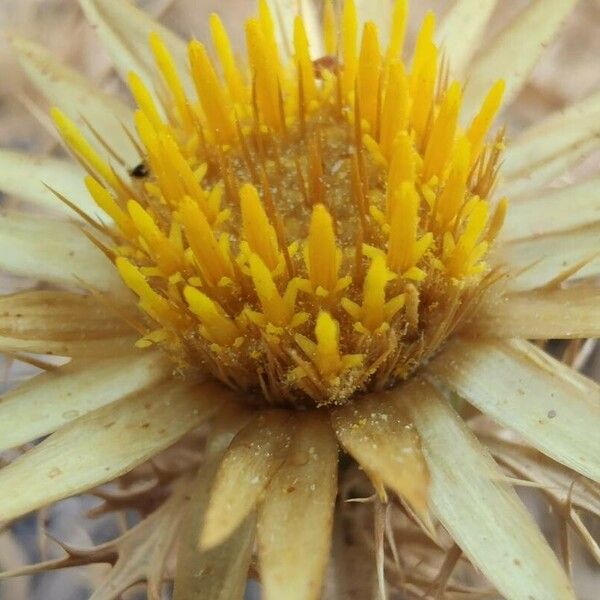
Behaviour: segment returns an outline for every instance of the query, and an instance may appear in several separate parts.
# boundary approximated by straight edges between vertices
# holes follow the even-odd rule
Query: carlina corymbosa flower
[[[398,585],[407,593],[429,594],[434,577],[418,579],[402,556],[403,537],[379,513],[390,502],[407,532],[431,553],[445,549],[446,582],[434,592],[476,593],[449,579],[456,563],[474,565],[503,597],[513,600],[566,600],[575,597],[569,578],[512,487],[515,479],[565,492],[567,506],[600,515],[600,395],[597,386],[529,340],[594,338],[600,330],[599,276],[600,197],[598,180],[564,188],[547,186],[599,143],[600,99],[594,96],[507,142],[504,129],[493,124],[501,108],[515,98],[544,48],[573,7],[573,0],[533,0],[493,39],[481,45],[495,0],[457,0],[439,29],[433,13],[426,15],[408,59],[403,58],[408,1],[371,8],[385,27],[360,22],[354,0],[317,9],[305,0],[297,17],[286,2],[261,0],[245,27],[247,56],[237,57],[218,15],[210,16],[211,42],[184,43],[128,3],[117,0],[80,0],[83,10],[106,45],[135,102],[135,110],[100,92],[29,40],[13,39],[25,70],[50,101],[52,121],[78,166],[58,158],[28,158],[4,149],[0,155],[0,188],[67,214],[66,220],[6,212],[0,218],[0,268],[48,285],[0,298],[0,351],[48,371],[8,393],[0,404],[0,449],[12,449],[48,436],[0,470],[0,521],[8,522],[62,499],[91,490],[106,502],[97,512],[137,508],[143,519],[117,540],[89,550],[66,547],[68,557],[15,573],[95,562],[114,564],[93,599],[116,598],[135,583],[147,581],[149,598],[159,598],[163,578],[174,577],[176,600],[242,599],[247,576],[260,580],[266,600],[320,599],[330,554],[338,490],[356,461],[374,488],[380,589],[385,589],[384,536],[404,576]],[[72,357],[63,367],[51,366],[40,354]],[[596,551],[579,516],[577,533]],[[485,414],[496,428],[475,429]],[[113,481],[121,484],[118,492],[95,487]],[[177,548],[176,571],[169,571],[169,555]],[[514,475],[498,468],[492,454]]]

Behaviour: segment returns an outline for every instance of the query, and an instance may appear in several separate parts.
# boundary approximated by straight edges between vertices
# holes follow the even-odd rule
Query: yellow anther
[[[146,116],[155,130],[160,130],[163,125],[163,120],[155,104],[154,99],[142,80],[135,72],[130,72],[128,78],[129,86],[138,107]]]
[[[184,197],[189,195],[199,205],[210,223],[214,223],[218,210],[208,201],[206,193],[200,184],[198,178],[183,155],[175,140],[166,131],[157,135],[154,147],[156,175],[160,182],[161,186],[166,192],[167,198],[173,208],[177,208]]]
[[[467,133],[467,137],[471,143],[472,155],[472,164],[477,160],[484,142],[487,133],[500,107],[506,86],[504,80],[499,80],[491,88],[479,112],[472,121]]]
[[[71,149],[83,162],[89,169],[96,173],[109,185],[116,191],[122,191],[123,187],[121,183],[111,167],[93,148],[81,133],[76,124],[57,108],[53,107],[51,110],[51,116],[56,125],[61,136]]]
[[[156,131],[149,118],[143,110],[136,110],[134,117],[134,123],[140,139],[147,153],[147,157],[152,167],[156,167],[156,163],[158,156],[158,139]]]
[[[445,260],[447,273],[452,277],[460,279],[476,274],[485,268],[485,264],[478,262],[488,248],[488,243],[481,240],[488,221],[488,203],[484,201],[478,201],[468,215],[463,233],[459,235],[455,247],[450,247]]]
[[[181,123],[190,131],[193,127],[194,119],[186,95],[185,90],[179,76],[174,60],[166,46],[158,33],[152,32],[149,37],[150,45],[158,68],[168,89],[172,95]]]
[[[213,42],[222,67],[224,76],[226,81],[232,98],[236,104],[242,104],[248,101],[248,97],[247,90],[232,50],[229,38],[218,15],[213,13],[210,17],[210,25]]]
[[[422,177],[425,182],[429,181],[431,177],[436,176],[441,177],[452,151],[461,104],[462,94],[461,87],[458,82],[454,82],[447,91],[441,104],[440,109],[432,128],[424,157],[423,172]]]
[[[248,52],[253,73],[257,108],[261,122],[279,133],[283,129],[283,124],[279,101],[279,83],[278,70],[276,63],[278,59],[270,53],[270,46],[266,39],[259,22],[255,19],[249,19],[246,24],[246,31]]]
[[[355,0],[345,0],[343,9],[342,22],[342,57],[343,61],[342,82],[342,91],[345,98],[355,90],[355,81],[358,64],[358,59],[356,43],[358,25],[358,21]]]
[[[387,186],[386,213],[388,223],[390,222],[398,199],[398,194],[403,183],[408,182],[414,183],[416,175],[416,152],[413,146],[413,142],[406,133],[401,133],[396,139],[392,152],[388,174]]]
[[[363,354],[342,355],[340,349],[340,331],[338,322],[327,311],[319,311],[314,331],[316,343],[303,335],[298,334],[294,337],[296,342],[313,363],[321,376],[330,381],[349,369],[361,365],[363,361]]]
[[[355,327],[361,331],[373,333],[388,325],[390,320],[404,305],[404,294],[399,295],[386,302],[386,286],[395,276],[387,267],[384,256],[377,254],[373,259],[363,282],[363,300],[360,306],[346,298],[342,299],[342,306],[357,322]]]
[[[465,196],[470,169],[470,160],[471,154],[469,141],[463,137],[458,140],[454,152],[450,174],[443,191],[439,197],[436,209],[436,221],[440,230],[449,228],[453,223],[465,200]]]
[[[138,296],[141,308],[151,316],[158,322],[165,326],[180,328],[184,328],[186,324],[185,316],[178,310],[170,304],[168,300],[154,291],[140,271],[140,270],[125,258],[121,257],[116,259],[116,265],[121,277],[127,286]]]
[[[233,117],[233,110],[228,95],[221,84],[203,44],[195,40],[188,45],[189,60],[195,87],[210,128],[217,143],[230,145],[236,136],[236,132]]]
[[[279,54],[279,46],[277,40],[275,22],[269,4],[268,0],[259,0],[258,5],[259,12],[258,19],[266,43],[266,47],[271,63],[275,69],[277,77],[280,78],[282,74],[281,64]]]
[[[326,55],[335,57],[337,56],[338,36],[338,29],[336,15],[332,0],[325,0],[323,11],[323,35]]]
[[[129,238],[133,238],[137,235],[137,231],[128,214],[119,206],[110,192],[99,183],[92,176],[87,176],[85,179],[86,186],[90,194],[100,209],[110,216],[125,236]]]
[[[192,250],[203,278],[209,286],[217,286],[225,280],[231,280],[234,276],[232,263],[227,245],[218,241],[206,217],[195,201],[188,197],[183,200],[179,212],[187,240]]]
[[[418,240],[419,207],[420,199],[412,183],[403,183],[398,193],[397,205],[394,210],[391,217],[387,260],[388,267],[395,273],[415,279],[421,279],[420,273],[425,274],[414,269],[432,242],[432,233],[426,233],[422,238]]]
[[[184,293],[185,299],[191,311],[199,318],[202,325],[201,334],[210,341],[221,346],[231,346],[241,334],[240,330],[234,320],[229,317],[218,303],[202,292],[191,286],[186,286]]]
[[[395,62],[390,65],[387,86],[381,115],[380,138],[380,143],[381,151],[389,162],[395,140],[401,131],[406,129],[408,121],[409,107],[408,82],[403,63],[399,62]]]
[[[410,77],[410,93],[412,101],[411,121],[419,142],[423,141],[433,102],[434,91],[437,73],[437,60],[438,52],[433,40],[435,25],[435,15],[430,11],[425,18],[418,37]]]
[[[338,290],[339,276],[339,271],[341,263],[341,252],[337,245],[335,235],[332,217],[324,205],[318,204],[313,208],[309,232],[306,256],[310,282],[314,293],[320,292],[324,295],[333,293]]]
[[[394,61],[400,58],[404,41],[408,16],[408,0],[396,0],[393,12],[392,22],[390,38],[386,58],[386,62]]]
[[[305,106],[310,107],[311,103],[316,100],[317,92],[313,65],[310,54],[309,44],[302,17],[297,15],[294,24],[294,42],[295,56],[302,79],[302,88]]]
[[[274,326],[281,327],[287,326],[292,320],[294,313],[297,290],[295,286],[290,283],[283,297],[279,292],[270,271],[257,254],[252,253],[249,258],[250,271],[256,293],[260,302],[265,319]]]
[[[315,327],[316,347],[315,358],[315,362],[322,375],[326,377],[337,374],[342,369],[342,362],[339,347],[339,324],[331,316],[328,312],[321,311],[318,315]]]
[[[357,84],[361,113],[361,117],[366,120],[370,127],[372,132],[375,132],[378,118],[378,99],[379,81],[381,69],[381,56],[376,25],[371,22],[367,22],[364,27],[358,69]]]
[[[243,236],[251,251],[257,254],[272,273],[277,267],[280,261],[280,254],[276,232],[271,224],[255,187],[250,184],[245,184],[240,189],[240,196],[243,230]]]
[[[492,244],[503,226],[508,209],[508,200],[505,196],[499,202],[490,221],[486,235],[486,239],[489,244]]]
[[[313,363],[317,369],[320,375],[328,379],[338,375],[344,366],[339,348],[339,325],[336,320],[332,318],[328,312],[320,311],[318,315],[314,331],[315,335],[316,343],[304,335],[298,334],[294,337],[296,342]]]
[[[132,221],[140,235],[144,240],[150,249],[158,265],[165,275],[170,275],[179,271],[183,268],[183,256],[173,245],[168,238],[159,228],[150,214],[135,200],[130,200],[127,204],[127,208]]]

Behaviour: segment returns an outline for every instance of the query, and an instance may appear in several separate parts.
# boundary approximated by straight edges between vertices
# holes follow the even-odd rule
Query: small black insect
[[[329,71],[333,73],[339,72],[340,66],[338,59],[334,56],[326,55],[313,61],[313,66],[315,77],[318,79],[322,79],[325,71]]]
[[[129,171],[130,175],[135,178],[143,178],[147,177],[150,173],[147,166],[143,161]]]

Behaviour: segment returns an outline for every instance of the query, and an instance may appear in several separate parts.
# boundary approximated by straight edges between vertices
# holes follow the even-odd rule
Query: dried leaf
[[[120,537],[104,546],[112,547],[117,554],[118,558],[106,577],[90,598],[90,600],[116,600],[126,591],[137,583],[147,582],[147,600],[160,600],[167,563],[174,545],[176,535],[189,501],[190,479],[182,478],[174,486],[167,501],[153,513]]]

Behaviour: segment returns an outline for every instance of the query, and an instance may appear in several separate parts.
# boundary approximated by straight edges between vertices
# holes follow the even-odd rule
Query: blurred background
[[[32,113],[31,105],[39,99],[27,84],[10,45],[10,35],[16,33],[44,45],[63,61],[79,69],[104,89],[127,97],[111,66],[108,55],[83,17],[76,0],[0,0],[0,146],[42,154],[62,152],[54,136],[43,128]],[[581,0],[558,37],[550,46],[509,114],[505,115],[510,132],[515,132],[555,111],[600,89],[600,0]],[[51,513],[23,520],[10,531],[0,531],[0,570],[60,555],[60,548],[43,533],[46,528],[56,538],[83,547],[109,539],[118,532],[113,519],[100,519],[91,523],[81,516],[85,509],[97,503],[97,499],[85,498],[64,501]],[[255,0],[139,0],[138,5],[186,38],[208,39],[208,14],[218,11],[229,30],[235,45],[240,51],[244,47],[243,24],[245,18],[254,12]],[[76,569],[0,583],[0,600],[79,600],[89,597],[90,591],[106,571],[104,566]],[[600,596],[600,574],[591,562],[584,561],[576,576],[581,600],[597,600]],[[452,0],[413,0],[408,44],[413,38],[425,11],[432,8],[440,16],[451,6]],[[29,376],[35,371],[24,364],[0,362],[0,391]],[[527,0],[503,0],[493,18],[489,34],[493,35],[521,8],[527,4]],[[591,351],[584,369],[593,376],[600,373],[600,354]],[[600,166],[600,156],[595,155],[577,170],[581,173],[596,171]],[[0,279],[0,290],[14,290],[21,282]],[[0,208],[10,205],[16,200],[0,195]],[[258,590],[251,587],[247,598],[258,598]],[[134,591],[128,598],[144,598],[145,594]]]

